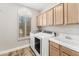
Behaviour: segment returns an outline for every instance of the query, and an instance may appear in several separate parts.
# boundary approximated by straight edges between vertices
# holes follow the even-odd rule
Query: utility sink
[[[63,43],[73,46],[79,46],[79,40],[77,39],[73,39],[70,37],[66,35],[60,35],[55,38],[61,42],[59,43]],[[77,41],[76,42],[76,40],[77,40]]]
[[[59,35],[55,37],[54,36],[52,40],[50,39],[52,41],[57,43],[61,45],[71,49],[77,51],[79,51],[79,36],[69,35],[61,34]]]

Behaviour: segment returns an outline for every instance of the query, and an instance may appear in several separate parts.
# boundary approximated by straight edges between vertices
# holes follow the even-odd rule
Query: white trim
[[[18,47],[11,49],[10,49],[3,51],[0,52],[0,55],[3,54],[7,53],[18,50],[19,49],[25,48],[30,46],[30,44],[29,44],[27,45],[26,45]]]
[[[26,36],[28,37],[20,37],[19,40],[30,38],[30,36]]]

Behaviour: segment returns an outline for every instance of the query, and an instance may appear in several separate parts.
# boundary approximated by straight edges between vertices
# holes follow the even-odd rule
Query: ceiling
[[[30,8],[40,11],[41,11],[51,6],[52,5],[56,4],[54,3],[22,3],[20,4]]]

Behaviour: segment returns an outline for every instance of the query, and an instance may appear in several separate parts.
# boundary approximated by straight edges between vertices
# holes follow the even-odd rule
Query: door
[[[69,56],[69,55],[63,52],[62,51],[61,56]]]
[[[78,4],[76,3],[69,3],[68,6],[68,24],[73,23],[77,23],[78,21]]]
[[[61,4],[57,6],[54,8],[54,25],[59,25],[63,24],[63,4]]]
[[[39,39],[35,37],[35,47],[36,51],[40,54],[40,39]]]
[[[39,15],[37,18],[37,26],[42,26],[42,15]]]
[[[46,26],[47,23],[45,22],[47,21],[46,18],[46,13],[43,13],[42,24],[42,26]]]
[[[59,49],[56,48],[52,46],[50,46],[49,55],[52,56],[59,56]]]
[[[54,23],[54,10],[52,9],[50,10],[48,10],[47,13],[47,26],[52,26]]]
[[[65,24],[71,24],[78,23],[78,3],[67,3],[69,4],[64,4],[65,10],[64,8],[65,12]]]

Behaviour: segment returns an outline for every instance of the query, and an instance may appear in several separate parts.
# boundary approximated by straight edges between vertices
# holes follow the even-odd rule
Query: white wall
[[[18,20],[17,15],[17,8],[22,7],[23,6],[17,6],[13,4],[4,4],[6,3],[2,4],[4,3],[0,4],[0,51],[13,48],[24,45],[27,43],[26,40],[22,41],[18,41],[18,27],[17,24],[18,26],[17,18]],[[32,14],[35,15],[36,12],[37,11],[30,10]],[[32,18],[33,18],[33,17],[32,16]],[[33,13],[32,13],[32,12],[33,12]],[[35,12],[35,13],[34,13],[34,12]]]

